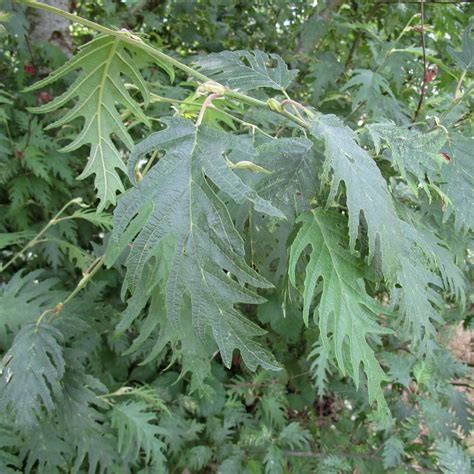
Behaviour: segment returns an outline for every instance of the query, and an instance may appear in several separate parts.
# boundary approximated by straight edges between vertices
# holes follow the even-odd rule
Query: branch
[[[40,242],[40,239],[45,233],[49,228],[56,224],[61,220],[59,217],[70,205],[75,204],[82,204],[82,198],[75,198],[70,201],[63,206],[60,210],[40,231],[36,236],[32,239],[19,251],[12,256],[8,262],[4,265],[0,265],[0,272],[2,272],[15,262],[16,259],[24,255],[24,253],[35,245]]]
[[[345,70],[347,71],[351,65],[353,56],[362,37],[363,30],[359,30],[356,35],[352,44],[347,58],[345,64]],[[369,12],[365,21],[367,24],[372,18],[378,9],[383,3],[375,3]]]
[[[69,303],[89,282],[103,265],[105,260],[105,256],[102,256],[95,259],[89,267],[89,268],[85,270],[82,277],[74,289],[63,301],[58,303],[55,307],[45,310],[39,317],[37,323],[39,325],[45,316],[52,313],[51,321],[57,317],[60,313],[65,305]]]
[[[223,96],[235,99],[243,103],[261,108],[271,109],[266,102],[257,99],[235,91],[229,90],[214,81],[210,78],[193,68],[184,64],[143,41],[141,38],[124,29],[119,31],[108,28],[86,19],[52,6],[46,4],[40,3],[35,0],[17,0],[18,2],[27,6],[44,10],[64,17],[94,30],[117,38],[124,42],[142,50],[146,52],[151,56],[162,62],[171,65],[204,83],[211,83],[221,87]],[[309,124],[305,121],[287,111],[274,111],[304,128],[309,128]]]
[[[417,108],[412,121],[415,121],[421,108],[425,94],[426,87],[427,81],[427,72],[426,51],[424,31],[424,0],[421,0],[421,29],[420,31],[422,43],[423,63],[423,79],[421,92]]]

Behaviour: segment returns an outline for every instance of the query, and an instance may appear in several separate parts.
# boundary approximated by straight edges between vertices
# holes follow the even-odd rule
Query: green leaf
[[[147,463],[151,460],[159,463],[164,462],[164,457],[163,453],[165,446],[163,442],[158,437],[163,434],[163,429],[153,423],[155,416],[152,412],[148,411],[149,407],[144,401],[130,401],[125,403],[118,403],[114,405],[111,415],[112,425],[118,432],[118,450],[125,459],[129,454],[135,459],[138,455],[140,450],[144,451]]]
[[[428,261],[428,266],[439,271],[444,288],[452,296],[463,305],[465,304],[467,288],[466,282],[463,274],[459,267],[455,264],[454,257],[449,248],[450,244],[437,236],[435,228],[431,226],[425,225],[421,222],[412,221],[414,222],[406,232],[409,241],[418,247],[420,253],[422,252]],[[420,263],[420,258],[417,258],[417,263]]]
[[[316,193],[318,185],[317,170],[318,165],[312,142],[303,138],[284,138],[270,141],[258,147],[257,163],[265,168],[272,170],[272,174],[261,178],[257,183],[255,187],[259,195],[270,201],[281,210],[289,221],[293,222],[296,215],[309,209],[310,202]]]
[[[122,74],[126,76],[140,92],[146,104],[148,103],[148,92],[147,87],[137,68],[129,51],[134,52],[134,48],[113,36],[100,36],[81,48],[80,52],[46,78],[34,84],[27,91],[40,89],[52,83],[73,71],[82,70],[67,91],[49,103],[30,109],[36,113],[50,113],[77,99],[74,107],[58,120],[48,126],[48,129],[65,125],[80,117],[85,118],[82,130],[72,142],[61,150],[65,152],[73,151],[84,145],[91,145],[89,160],[79,179],[95,174],[95,184],[100,201],[99,210],[116,203],[116,193],[125,190],[116,170],[127,171],[121,155],[111,137],[115,134],[128,149],[132,149],[134,144],[117,109],[117,104],[124,106],[137,119],[145,124],[149,124],[138,103],[129,93],[122,79]]]
[[[271,444],[267,447],[263,461],[265,468],[265,474],[283,474],[286,466],[286,462],[283,451],[275,444]]]
[[[78,209],[69,217],[72,219],[82,219],[87,221],[93,224],[103,230],[110,230],[112,227],[112,215],[106,212],[98,212],[94,210],[90,209]]]
[[[62,397],[62,391],[61,380],[64,374],[65,365],[60,344],[62,337],[61,333],[55,328],[45,323],[32,322],[24,325],[15,338],[12,346],[4,357],[1,365],[0,394],[0,409],[13,411],[15,422],[18,427],[32,427],[40,415],[43,407],[51,413],[55,407],[55,397]]]
[[[186,445],[186,443],[197,442],[203,437],[203,432],[206,425],[197,421],[196,419],[186,418],[178,411],[173,411],[172,413],[167,415],[160,419],[160,427],[165,431],[163,435],[169,450],[171,453],[176,454],[180,452]]]
[[[110,433],[110,426],[106,424],[104,415],[98,409],[104,408],[105,404],[98,396],[106,391],[105,386],[94,377],[85,373],[85,369],[79,361],[81,356],[80,351],[68,348],[64,352],[66,368],[62,381],[63,391],[63,398],[57,402],[56,415],[59,430],[68,444],[76,447],[77,451],[73,472],[77,472],[87,456],[90,471],[95,473],[99,466],[101,473],[107,468],[112,469],[116,456],[116,440]]]
[[[308,360],[312,361],[310,366],[311,376],[316,386],[318,396],[321,400],[328,390],[328,378],[331,374],[331,368],[330,363],[332,359],[332,356],[329,350],[318,340],[313,344],[312,349],[308,356]]]
[[[287,410],[285,404],[287,401],[277,394],[265,394],[260,400],[259,409],[260,409],[271,426],[279,427],[280,428],[284,426],[287,418]]]
[[[16,470],[21,468],[21,461],[19,457],[9,452],[12,448],[14,449],[19,445],[20,441],[19,437],[10,429],[4,427],[0,424],[0,472],[7,474],[12,474],[16,472],[21,472]]]
[[[350,472],[351,468],[351,465],[348,460],[343,457],[338,456],[334,454],[330,454],[323,457],[318,465],[317,474],[338,474],[342,472]]]
[[[459,51],[454,50],[452,47],[448,46],[447,49],[450,54],[457,65],[459,67],[464,70],[474,70],[474,40],[471,36],[471,32],[473,28],[473,25],[469,25],[464,31],[462,35],[462,39],[461,50]]]
[[[384,363],[388,366],[388,372],[392,382],[401,384],[408,387],[412,380],[411,373],[412,367],[414,362],[412,357],[386,352],[388,353],[384,353],[383,358]]]
[[[383,449],[383,464],[385,469],[389,469],[394,467],[401,463],[402,458],[405,454],[404,449],[404,443],[400,439],[395,436],[392,436],[385,441]]]
[[[52,307],[58,298],[58,292],[51,291],[53,286],[59,281],[54,278],[40,280],[43,273],[41,270],[35,270],[23,276],[23,271],[18,272],[2,287],[0,287],[0,347],[4,347],[25,323],[35,320],[39,317],[43,310],[48,307]]]
[[[441,439],[436,443],[435,454],[441,470],[444,474],[470,474],[472,466],[469,454],[464,452],[461,446],[457,444],[453,441],[448,439]]]
[[[211,459],[213,454],[211,449],[207,446],[202,445],[200,446],[195,446],[189,450],[189,452],[187,455],[187,463],[188,467],[196,471],[204,469]]]
[[[202,397],[212,397],[213,390],[205,381],[212,376],[210,363],[211,355],[205,342],[196,333],[193,328],[191,311],[186,301],[182,308],[180,316],[181,322],[180,326],[176,327],[171,324],[166,314],[166,308],[165,297],[161,288],[166,286],[166,280],[169,274],[169,269],[165,270],[160,266],[156,269],[149,270],[151,266],[146,265],[137,288],[127,302],[127,307],[117,328],[118,334],[123,334],[133,325],[150,299],[150,304],[146,314],[138,328],[138,334],[124,354],[133,354],[142,349],[147,341],[153,342],[145,354],[145,359],[141,364],[148,364],[158,356],[169,343],[173,350],[172,360],[179,360],[181,364],[181,377],[188,373],[191,375],[190,388],[191,393],[198,389]],[[162,251],[162,259],[171,261],[175,247],[162,245],[160,250]],[[154,284],[150,285],[151,280]]]
[[[450,386],[448,385],[443,391],[447,397],[449,405],[456,417],[456,422],[462,429],[465,434],[471,433],[472,424],[474,420],[474,413],[472,413],[472,405],[466,393],[462,392],[456,387]]]
[[[309,430],[303,430],[301,426],[298,422],[292,422],[285,426],[284,426],[279,435],[279,441],[283,444],[290,449],[295,450],[304,450],[308,449],[310,440],[311,438]]]
[[[443,305],[443,300],[436,290],[442,288],[442,281],[438,276],[422,264],[422,255],[419,261],[415,258],[411,258],[406,255],[400,255],[401,270],[397,275],[397,280],[402,289],[400,292],[396,287],[392,289],[391,294],[393,301],[398,303],[400,312],[403,316],[403,338],[409,338],[415,345],[424,344],[423,349],[426,349],[426,343],[436,335],[436,331],[433,322],[441,323],[442,319],[439,310]]]
[[[315,100],[319,100],[326,90],[334,86],[335,82],[341,75],[344,71],[344,66],[338,59],[334,53],[326,51],[327,52],[322,53],[317,62],[311,66],[308,78],[313,79],[312,88],[313,96]]]
[[[445,162],[440,152],[446,140],[446,134],[438,129],[428,133],[423,133],[417,130],[400,127],[391,122],[383,123],[371,124],[367,127],[374,142],[377,153],[380,153],[382,142],[385,142],[391,151],[392,164],[401,174],[402,178],[406,180],[415,195],[420,184],[429,196],[429,190],[425,179],[432,183],[438,181],[441,169],[441,165]]]
[[[349,227],[350,249],[354,250],[359,231],[359,224],[362,212],[366,223],[369,244],[370,256],[374,255],[376,248],[380,248],[383,270],[386,277],[391,281],[399,267],[398,259],[402,248],[404,239],[396,212],[386,183],[379,169],[366,150],[359,146],[356,134],[335,116],[317,114],[311,125],[310,132],[318,139],[323,139],[325,146],[325,161],[323,169],[323,179],[330,180],[331,184],[327,204],[331,204],[335,197],[342,181],[344,182],[349,213]]]
[[[380,304],[366,293],[363,280],[364,270],[363,263],[349,252],[346,234],[344,218],[335,212],[318,210],[301,215],[296,221],[303,224],[290,248],[289,274],[291,283],[296,286],[296,268],[299,259],[309,245],[312,248],[309,261],[306,267],[303,296],[304,300],[303,316],[307,325],[310,308],[318,281],[322,278],[322,294],[317,310],[322,343],[327,350],[333,350],[340,370],[345,375],[348,370],[356,385],[359,386],[359,373],[361,363],[368,380],[369,399],[371,403],[376,400],[381,411],[387,408],[381,386],[382,382],[388,380],[367,341],[367,337],[390,333],[391,331],[378,325],[376,321],[380,313],[388,312]]]
[[[19,232],[0,233],[0,250],[11,245],[16,244],[23,240],[28,240],[34,237],[36,233],[29,231],[23,231]]]
[[[2,20],[3,25],[10,34],[16,38],[21,48],[26,48],[26,39],[28,34],[29,24],[26,14],[26,7],[11,0],[5,0],[2,4],[2,8],[1,12],[5,15]]]
[[[171,325],[182,332],[181,311],[185,294],[191,298],[192,325],[196,334],[203,340],[207,331],[211,330],[226,366],[230,367],[234,348],[239,349],[244,361],[252,371],[259,365],[272,371],[278,368],[271,355],[254,341],[253,337],[265,333],[260,328],[242,316],[233,306],[237,303],[258,304],[264,300],[244,285],[248,284],[260,289],[272,286],[245,263],[242,239],[235,229],[225,206],[215,193],[205,176],[236,202],[251,201],[257,211],[283,218],[283,214],[241,181],[227,165],[224,156],[229,149],[248,158],[254,153],[248,142],[242,138],[211,130],[205,126],[197,128],[192,122],[181,119],[167,119],[168,128],[153,135],[137,146],[128,164],[132,176],[135,163],[153,150],[166,151],[165,156],[151,169],[140,183],[120,200],[114,214],[114,226],[107,257],[108,265],[131,242],[131,249],[126,262],[127,270],[123,290],[135,291],[145,266],[159,252],[159,245],[165,238],[173,242],[174,249],[166,284],[166,312]],[[156,280],[152,275],[149,281],[151,286]]]
[[[454,433],[453,432],[456,428],[456,419],[453,413],[442,403],[432,398],[422,398],[420,401],[420,407],[423,414],[423,421],[426,425],[430,433],[432,433],[433,437],[453,437]],[[426,379],[434,377],[433,374],[428,374],[426,371],[420,375]]]
[[[455,227],[458,232],[462,229],[474,229],[474,207],[472,204],[474,200],[474,139],[462,136],[461,134],[454,133],[450,134],[446,150],[452,160],[442,170],[444,184],[440,185],[441,190],[447,195],[450,201],[447,206],[445,213],[445,221],[453,214]]]
[[[194,63],[200,72],[231,89],[236,89],[246,91],[264,87],[280,90],[286,89],[298,73],[298,70],[289,70],[286,64],[278,54],[267,54],[261,51],[256,50],[252,52],[244,51],[226,51],[219,53],[214,53],[198,58]]]
[[[33,426],[27,434],[27,440],[29,441],[21,446],[21,456],[26,458],[25,467],[24,472],[28,474],[31,472],[46,473],[54,473],[67,471],[67,467],[66,457],[71,455],[74,448],[66,443],[54,423],[50,419],[45,419]]]
[[[354,111],[364,103],[366,107],[365,110],[370,114],[374,116],[383,116],[381,117],[391,116],[395,118],[401,114],[398,103],[386,79],[376,72],[365,69],[355,69],[352,77],[341,89],[342,92],[354,87],[358,89],[352,101],[352,110]]]

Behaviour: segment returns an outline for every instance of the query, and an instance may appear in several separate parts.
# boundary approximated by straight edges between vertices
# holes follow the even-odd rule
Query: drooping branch
[[[307,122],[285,110],[277,111],[272,109],[266,102],[236,91],[230,90],[219,84],[197,70],[179,61],[145,42],[139,37],[124,29],[120,30],[114,30],[73,14],[49,5],[37,2],[36,0],[21,0],[18,2],[27,6],[48,11],[64,17],[94,30],[117,38],[124,42],[142,50],[163,63],[173,66],[198,80],[202,83],[214,84],[220,87],[223,96],[237,100],[248,105],[272,110],[304,128],[310,127]]]

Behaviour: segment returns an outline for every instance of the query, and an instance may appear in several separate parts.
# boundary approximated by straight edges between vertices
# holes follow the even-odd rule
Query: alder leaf
[[[145,343],[158,334],[145,354],[145,360],[140,364],[146,364],[158,357],[168,344],[173,348],[172,360],[179,360],[181,364],[181,377],[186,374],[190,374],[190,393],[198,390],[201,396],[211,398],[214,391],[206,382],[212,377],[210,360],[212,355],[213,345],[209,347],[201,340],[194,330],[192,320],[191,311],[186,301],[181,309],[180,316],[182,324],[178,328],[172,325],[166,315],[166,303],[162,288],[166,287],[166,280],[169,274],[169,268],[175,248],[171,245],[162,245],[160,249],[160,263],[168,260],[166,269],[161,265],[154,269],[151,263],[145,266],[140,282],[132,295],[127,302],[127,307],[123,313],[122,318],[116,329],[118,334],[124,334],[139,317],[146,304],[150,300],[147,312],[141,324],[138,325],[138,335],[123,355],[134,354],[143,348]]]
[[[400,462],[405,454],[404,449],[404,443],[397,436],[392,436],[385,441],[383,449],[383,464],[385,469],[389,469],[394,467],[401,463]]]
[[[421,252],[427,261],[424,266],[429,268],[438,270],[441,277],[444,289],[452,296],[464,306],[466,298],[467,287],[465,279],[461,270],[455,263],[454,257],[449,250],[449,243],[441,239],[437,236],[434,228],[421,222],[417,222],[412,218],[412,226],[405,222],[401,223],[405,228],[405,234],[407,238],[407,243],[417,247],[418,255],[410,257],[417,266],[424,263],[420,255]],[[406,253],[413,253],[411,250]]]
[[[456,231],[472,229],[474,228],[474,139],[462,135],[458,133],[450,134],[448,142],[445,150],[452,160],[443,167],[442,172],[444,184],[440,185],[441,190],[448,196],[449,200],[445,213],[445,221],[454,214],[454,223]]]
[[[335,85],[336,81],[344,72],[344,64],[341,63],[333,52],[326,51],[318,58],[318,62],[310,66],[310,72],[307,77],[313,81],[311,84],[311,90],[315,101],[318,102],[325,92]]]
[[[264,87],[280,90],[286,89],[298,73],[298,70],[289,70],[286,64],[280,56],[276,54],[267,54],[258,50],[252,52],[244,51],[226,51],[219,53],[214,53],[198,58],[194,63],[200,72],[231,89],[238,89],[246,91]]]
[[[54,306],[55,302],[59,301],[59,293],[56,291],[52,291],[52,287],[60,280],[54,278],[39,280],[43,273],[41,270],[35,270],[23,276],[23,271],[18,272],[4,285],[0,289],[0,348],[5,348],[6,345],[20,329],[24,324],[35,320],[45,308]]]
[[[111,137],[116,135],[126,147],[131,150],[134,144],[117,109],[117,103],[123,106],[138,120],[149,125],[149,121],[142,111],[138,102],[129,93],[121,77],[125,75],[139,91],[147,105],[149,93],[147,87],[129,51],[137,52],[132,47],[113,36],[99,36],[81,48],[80,52],[61,67],[26,90],[27,92],[45,87],[73,71],[81,70],[74,82],[64,93],[49,103],[29,109],[36,113],[50,113],[77,99],[73,108],[46,128],[50,129],[67,124],[80,117],[85,118],[82,130],[71,143],[64,147],[61,151],[68,152],[87,144],[91,146],[88,162],[79,179],[83,179],[95,173],[95,184],[100,202],[99,211],[109,204],[116,204],[116,192],[122,192],[124,188],[117,170],[127,171],[120,152]]]
[[[231,206],[231,214],[236,220],[236,226],[240,232],[247,234],[247,247],[253,263],[263,275],[276,285],[287,272],[287,240],[293,228],[294,221],[297,215],[311,209],[311,202],[317,194],[320,185],[318,177],[318,170],[321,166],[321,158],[316,154],[313,142],[305,138],[282,138],[274,140],[270,140],[257,147],[258,154],[255,159],[257,164],[272,171],[271,174],[264,174],[248,173],[242,177],[250,182],[259,195],[269,201],[285,214],[286,221],[279,221],[277,226],[270,220],[266,216],[252,210],[249,205],[245,206]],[[272,324],[279,319],[272,316]],[[298,330],[294,325],[293,329]]]
[[[165,239],[173,241],[174,249],[166,284],[166,308],[168,319],[176,329],[182,327],[181,312],[185,295],[190,297],[194,331],[203,339],[209,329],[218,345],[225,366],[231,367],[233,349],[238,348],[246,365],[254,371],[258,365],[274,371],[278,368],[271,355],[252,339],[265,333],[233,307],[238,303],[256,304],[265,300],[244,285],[260,288],[272,287],[269,283],[245,263],[242,239],[235,229],[225,206],[216,194],[208,180],[237,202],[251,201],[258,211],[277,217],[284,217],[282,213],[245,184],[228,166],[224,155],[230,150],[241,155],[249,161],[255,152],[246,139],[210,129],[205,126],[197,127],[190,121],[176,118],[163,120],[169,127],[152,135],[137,146],[129,162],[129,173],[133,179],[135,164],[153,150],[166,153],[136,187],[127,192],[120,200],[114,214],[114,228],[107,253],[107,263],[111,264],[122,249],[131,243],[131,249],[126,262],[127,271],[123,289],[135,292],[146,263],[153,257],[158,257],[159,243]]]
[[[63,438],[62,434],[57,428],[53,419],[46,418],[32,427],[28,433],[28,442],[21,445],[20,455],[25,459],[23,472],[28,473],[34,472],[43,473],[55,473],[67,471],[68,467],[66,459],[66,454],[71,449]]]
[[[472,24],[464,30],[462,37],[462,41],[461,50],[457,51],[452,48],[453,47],[448,46],[447,49],[449,53],[452,57],[457,65],[464,70],[474,70],[474,40],[471,36],[471,32],[473,28]]]
[[[0,425],[0,472],[7,474],[12,474],[20,472],[16,469],[20,469],[22,464],[20,458],[9,451],[19,445],[20,439],[12,429]]]
[[[367,112],[376,116],[387,116],[387,114],[395,118],[401,115],[400,107],[386,79],[375,71],[364,69],[356,69],[350,80],[342,87],[341,92],[345,91],[351,88],[358,88],[352,101],[352,110],[355,111],[361,104],[365,104]]]
[[[303,297],[304,301],[303,318],[308,325],[310,309],[318,282],[322,279],[322,294],[317,310],[321,341],[326,350],[333,351],[339,368],[344,376],[348,371],[358,388],[359,382],[360,364],[362,364],[368,381],[369,402],[377,401],[380,412],[388,410],[380,383],[388,380],[367,340],[367,337],[391,333],[389,329],[381,327],[376,321],[380,313],[388,312],[378,302],[367,294],[363,283],[364,270],[362,262],[348,251],[344,217],[332,211],[316,210],[302,215],[296,220],[303,224],[290,248],[289,275],[291,283],[296,286],[296,269],[298,261],[308,246],[312,249],[305,273]],[[350,362],[348,367],[347,358]]]
[[[359,233],[359,224],[362,212],[366,223],[369,244],[370,258],[374,255],[376,249],[380,248],[383,271],[388,280],[392,280],[399,266],[398,258],[403,246],[404,237],[401,231],[397,214],[386,183],[379,169],[366,150],[361,147],[358,143],[356,134],[335,116],[317,114],[311,124],[310,131],[316,138],[324,140],[325,148],[325,162],[323,168],[323,179],[330,180],[330,191],[327,201],[328,205],[332,204],[341,182],[344,182],[349,213],[349,227],[350,249],[354,250]]]
[[[316,192],[319,183],[317,176],[317,162],[311,141],[303,138],[283,138],[265,143],[258,148],[258,164],[272,170],[272,174],[263,176],[256,185],[256,191],[263,197],[267,199],[283,211],[289,221],[293,222],[296,215],[309,209],[309,205]]]
[[[439,176],[443,162],[445,163],[440,151],[446,141],[446,134],[438,129],[428,133],[423,133],[417,130],[400,127],[392,122],[367,125],[367,127],[374,143],[377,153],[380,153],[382,142],[386,144],[391,151],[392,163],[409,185],[415,195],[420,184],[429,196],[429,190],[426,180],[432,183],[439,180]]]
[[[320,340],[317,340],[313,345],[311,351],[308,356],[308,358],[311,362],[310,371],[311,373],[311,377],[314,381],[319,399],[322,400],[328,389],[328,379],[332,372],[331,367],[332,355],[328,349],[322,345]]]
[[[164,434],[165,430],[152,423],[156,419],[156,415],[150,411],[148,405],[142,401],[131,401],[124,403],[118,403],[113,406],[111,417],[112,423],[112,427],[118,430],[118,450],[124,458],[131,455],[133,458],[137,458],[140,450],[144,451],[147,464],[151,459],[155,462],[164,463],[164,456],[163,452],[165,448],[164,442],[159,439],[160,435]]]
[[[436,443],[434,454],[436,455],[438,463],[442,472],[445,474],[470,474],[472,471],[472,460],[468,453],[464,452],[463,448],[452,440],[446,438],[438,440]]]
[[[13,410],[15,422],[18,427],[29,427],[34,426],[43,406],[50,413],[55,407],[54,397],[58,397],[62,394],[61,380],[64,374],[65,365],[60,344],[62,337],[61,333],[55,328],[45,323],[32,322],[24,325],[16,337],[10,350],[6,353],[0,366],[0,410]]]
[[[401,270],[397,275],[397,281],[401,289],[393,288],[391,292],[392,300],[398,303],[400,312],[403,317],[403,337],[411,340],[414,346],[422,344],[422,350],[427,350],[426,344],[428,340],[435,337],[436,331],[433,322],[442,323],[442,318],[439,310],[443,305],[443,300],[437,291],[442,287],[442,279],[423,264],[423,255],[419,253],[418,258],[411,258],[406,255],[400,255]]]

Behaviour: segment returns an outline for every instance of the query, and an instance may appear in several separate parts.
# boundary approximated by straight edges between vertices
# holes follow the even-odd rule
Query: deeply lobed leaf
[[[116,193],[125,190],[117,170],[127,171],[120,152],[111,137],[115,134],[128,149],[132,149],[133,141],[117,109],[118,104],[122,105],[139,121],[149,125],[149,119],[144,115],[138,102],[130,94],[121,77],[126,76],[139,91],[147,104],[149,95],[148,89],[133,59],[133,55],[139,52],[115,36],[99,36],[81,48],[80,52],[46,78],[34,84],[28,91],[35,90],[46,86],[74,71],[81,70],[71,86],[64,93],[48,103],[31,109],[34,113],[50,113],[66,105],[74,99],[76,105],[58,120],[50,124],[48,128],[60,127],[82,117],[84,121],[82,130],[72,142],[61,150],[66,152],[75,150],[84,145],[91,145],[90,155],[86,166],[79,178],[82,179],[94,174],[97,193],[100,200],[99,210],[116,203]]]
[[[403,247],[404,236],[401,230],[398,217],[386,183],[379,169],[366,150],[361,147],[358,143],[356,134],[335,116],[317,114],[311,125],[310,131],[314,137],[324,141],[325,147],[324,178],[331,181],[329,196],[327,200],[328,206],[332,203],[342,181],[345,186],[347,206],[349,213],[349,231],[350,247],[353,251],[359,234],[359,225],[362,213],[367,226],[370,257],[380,250],[382,261],[382,266],[385,276],[389,281],[393,279],[399,266],[398,257]]]
[[[237,89],[246,91],[264,87],[280,90],[286,89],[297,74],[298,70],[289,70],[286,64],[278,54],[268,54],[257,50],[252,52],[244,51],[226,51],[219,53],[215,53],[204,56],[196,60],[195,63],[199,71],[231,89]]]
[[[62,392],[61,381],[64,374],[65,365],[60,344],[62,337],[61,333],[49,324],[32,322],[24,325],[15,338],[12,346],[4,357],[1,365],[0,398],[0,408],[3,410],[12,409],[15,422],[18,427],[30,427],[36,423],[37,417],[41,415],[43,407],[50,413],[55,406],[55,397],[60,397]]]
[[[302,226],[290,248],[289,277],[293,285],[297,285],[296,270],[298,261],[307,247],[311,246],[310,258],[306,266],[303,295],[304,303],[303,313],[304,321],[308,324],[310,309],[318,282],[322,279],[322,294],[317,310],[318,321],[322,343],[327,350],[333,350],[340,370],[344,375],[348,370],[357,387],[359,383],[360,364],[362,364],[368,380],[369,401],[377,401],[381,412],[388,410],[380,383],[388,379],[376,358],[373,350],[367,342],[367,338],[392,332],[388,329],[381,327],[376,321],[379,314],[387,311],[378,302],[367,294],[363,284],[364,270],[362,263],[347,250],[347,240],[345,235],[344,220],[339,214],[329,211],[317,210],[301,215],[297,220]]]
[[[185,295],[191,299],[192,325],[196,334],[203,339],[210,329],[226,366],[230,367],[234,348],[239,349],[247,366],[253,370],[259,365],[275,370],[277,366],[270,355],[252,339],[264,332],[244,317],[233,307],[237,303],[255,304],[264,300],[244,285],[251,285],[258,288],[267,288],[271,285],[245,263],[242,239],[235,229],[225,206],[213,190],[208,179],[236,202],[250,201],[258,211],[277,217],[283,217],[282,213],[245,184],[228,166],[224,156],[230,150],[248,159],[255,153],[248,141],[236,136],[211,130],[205,126],[195,127],[192,122],[182,119],[168,119],[166,129],[153,135],[137,146],[129,163],[129,172],[132,176],[135,164],[153,150],[165,152],[165,156],[150,171],[139,184],[121,199],[114,214],[114,228],[108,253],[108,263],[131,241],[131,249],[126,263],[127,271],[123,288],[135,291],[146,264],[157,254],[160,242],[166,240],[173,245],[170,267],[166,280],[166,310],[168,319],[175,328],[182,328],[182,309]]]

